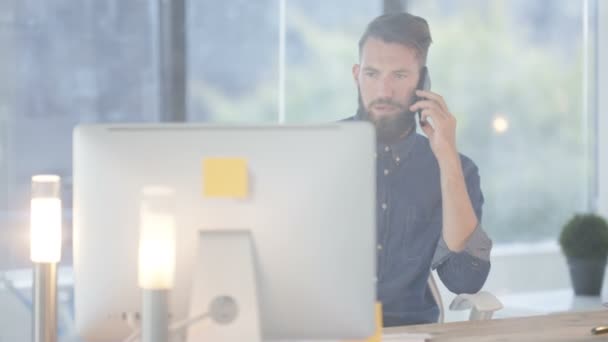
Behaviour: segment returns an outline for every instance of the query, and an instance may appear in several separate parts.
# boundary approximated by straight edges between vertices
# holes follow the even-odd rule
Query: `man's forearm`
[[[456,151],[438,160],[440,169],[442,200],[443,228],[443,236],[447,246],[451,251],[458,252],[462,251],[465,247],[467,240],[474,230],[478,223],[467,189],[459,155]]]

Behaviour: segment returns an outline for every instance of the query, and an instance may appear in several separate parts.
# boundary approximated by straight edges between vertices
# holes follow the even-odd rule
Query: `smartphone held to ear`
[[[429,91],[431,87],[431,82],[429,73],[428,69],[425,65],[421,71],[420,76],[416,90],[420,90]],[[417,112],[419,119],[420,125],[423,126],[428,123],[427,121],[422,119],[421,110],[418,110]],[[423,100],[424,99],[420,97],[416,95],[415,94],[415,99],[413,103],[415,103],[421,100]]]

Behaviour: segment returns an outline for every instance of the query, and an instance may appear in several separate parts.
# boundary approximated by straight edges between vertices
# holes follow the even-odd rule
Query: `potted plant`
[[[562,250],[566,257],[575,294],[597,296],[600,294],[608,252],[608,223],[601,217],[595,214],[589,213],[584,214],[578,214],[571,218],[563,227],[559,240]]]

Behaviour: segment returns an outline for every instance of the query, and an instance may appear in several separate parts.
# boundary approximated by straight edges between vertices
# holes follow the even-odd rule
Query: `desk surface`
[[[608,310],[555,314],[551,315],[481,321],[453,322],[455,323],[417,325],[392,328],[386,328],[384,332],[391,333],[403,332],[414,333],[429,333],[433,336],[432,341],[443,342],[498,342],[515,341],[519,342],[532,341],[538,342],[542,341],[561,342],[596,341],[600,340],[608,341],[608,335],[592,335],[590,331],[594,327],[600,325],[608,325]]]

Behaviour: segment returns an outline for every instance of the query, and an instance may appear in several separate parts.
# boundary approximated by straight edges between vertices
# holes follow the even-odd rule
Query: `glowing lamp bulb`
[[[173,191],[169,187],[144,187],[140,211],[140,234],[138,260],[138,282],[140,287],[144,289],[168,289],[173,286],[175,267],[175,218],[173,212]]]
[[[40,263],[56,263],[60,261],[61,255],[61,251],[62,233],[61,229],[62,223],[62,208],[60,196],[60,177],[56,175],[37,175],[32,177],[32,186],[30,218],[30,257],[33,262]]]

